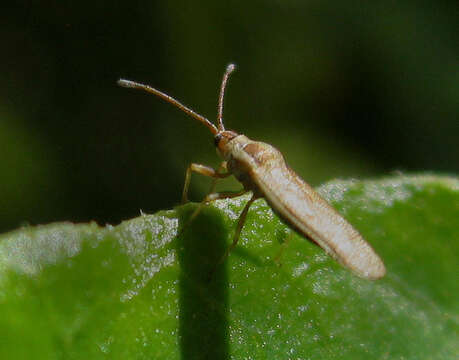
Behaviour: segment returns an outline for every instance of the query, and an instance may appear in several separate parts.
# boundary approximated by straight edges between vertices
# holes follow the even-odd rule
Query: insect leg
[[[252,204],[258,197],[254,194],[249,201],[246,204],[239,217],[238,222],[233,239],[232,243],[231,244],[227,249],[225,253],[221,259],[217,264],[217,266],[223,263],[226,259],[230,253],[235,247],[237,244],[240,237],[240,234],[245,222],[248,212],[249,209]]]
[[[214,178],[211,189],[211,193],[215,187],[215,184],[218,179],[227,177],[232,174],[228,172],[223,173],[220,171],[226,169],[226,162],[223,162],[217,171],[214,169],[208,166],[195,163],[190,164],[186,171],[185,182],[183,191],[182,196],[182,203],[188,202],[188,191],[191,178],[191,173],[194,172],[210,177]]]
[[[231,175],[232,174],[228,172],[227,167],[227,163],[226,161],[222,161],[217,171],[218,174],[220,174],[219,177],[215,177],[212,182],[209,192],[209,194],[213,193],[215,192],[215,188],[218,180],[224,177]]]
[[[232,198],[243,195],[243,194],[247,192],[246,190],[240,190],[242,191],[234,192],[226,192],[214,193],[208,194],[198,206],[190,217],[185,225],[182,229],[182,231],[197,217],[204,207],[204,206],[210,202],[220,199],[225,199]]]

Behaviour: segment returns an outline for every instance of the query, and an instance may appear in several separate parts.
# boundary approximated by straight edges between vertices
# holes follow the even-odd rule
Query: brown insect
[[[236,197],[250,191],[252,195],[239,217],[232,244],[228,247],[223,260],[236,245],[250,206],[257,198],[264,198],[274,211],[291,227],[304,236],[310,238],[340,263],[362,277],[369,279],[377,279],[383,277],[386,271],[382,261],[372,248],[352,226],[328,203],[293,171],[286,163],[280,151],[266,143],[251,140],[244,135],[225,129],[223,122],[223,101],[227,80],[236,67],[231,63],[225,71],[221,86],[218,105],[218,127],[205,118],[168,95],[150,86],[127,80],[121,79],[117,82],[120,86],[143,90],[154,94],[167,101],[208,127],[214,137],[217,152],[224,160],[218,170],[204,165],[192,163],[187,169],[183,194],[183,201],[187,201],[187,196],[191,173],[194,172],[214,178],[211,192],[204,199],[191,218],[196,216],[204,204],[220,199]],[[235,193],[214,191],[216,180],[233,175],[243,186],[243,190]]]

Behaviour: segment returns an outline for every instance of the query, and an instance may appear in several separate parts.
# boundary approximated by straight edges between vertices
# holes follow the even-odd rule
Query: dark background
[[[273,144],[283,152],[291,166],[305,179],[314,185],[335,177],[367,178],[390,174],[394,171],[454,173],[458,171],[459,57],[456,1],[277,1],[199,1],[131,1],[127,2],[79,1],[19,1],[1,8],[0,21],[0,232],[24,225],[66,220],[77,222],[95,220],[101,224],[118,222],[138,215],[141,209],[147,213],[174,207],[180,200],[186,166],[193,161],[216,166],[218,162],[211,135],[205,127],[155,97],[116,86],[116,79],[123,77],[148,83],[170,94],[213,121],[216,116],[218,89],[225,66],[232,61],[239,66],[227,89],[225,116],[227,128],[234,129],[252,138]],[[205,194],[210,180],[193,176],[191,198],[197,200]],[[232,189],[239,187],[233,182],[226,182],[222,187]]]

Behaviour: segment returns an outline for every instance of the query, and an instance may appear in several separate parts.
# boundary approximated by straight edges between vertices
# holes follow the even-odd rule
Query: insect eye
[[[219,144],[219,143],[221,140],[223,136],[221,135],[223,134],[217,134],[214,138],[214,144],[217,148]]]

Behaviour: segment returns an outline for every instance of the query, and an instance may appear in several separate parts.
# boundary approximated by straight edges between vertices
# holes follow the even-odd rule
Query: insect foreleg
[[[226,169],[226,162],[223,162],[220,166],[218,170],[216,170],[208,166],[200,164],[194,163],[190,164],[187,169],[185,178],[185,182],[183,191],[182,196],[182,203],[188,202],[188,194],[189,186],[191,179],[191,175],[193,171],[202,175],[214,178],[210,192],[212,193],[214,190],[216,182],[219,179],[227,177],[232,174],[228,172],[221,172]]]
[[[211,194],[215,192],[215,188],[218,180],[224,177],[230,176],[232,174],[228,172],[227,167],[227,163],[226,161],[222,161],[217,171],[218,174],[221,174],[217,177],[214,177],[209,192],[209,194]]]

